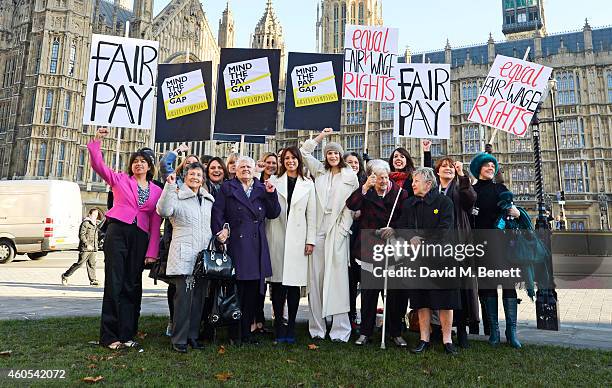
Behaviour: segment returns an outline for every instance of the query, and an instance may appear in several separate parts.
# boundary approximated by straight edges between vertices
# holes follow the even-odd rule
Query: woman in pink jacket
[[[126,347],[140,347],[134,340],[138,326],[142,294],[142,273],[144,266],[157,260],[159,247],[161,218],[156,212],[156,206],[162,190],[152,182],[154,171],[154,162],[149,154],[139,151],[132,154],[129,160],[127,173],[114,171],[105,165],[101,149],[101,142],[108,134],[108,128],[99,128],[93,141],[88,144],[92,169],[111,187],[114,197],[114,205],[106,214],[108,225],[104,243],[105,265],[105,283],[101,319],[100,344],[111,349],[118,349]]]

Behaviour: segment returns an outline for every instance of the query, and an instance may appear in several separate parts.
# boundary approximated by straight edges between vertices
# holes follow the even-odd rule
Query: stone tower
[[[218,44],[220,48],[231,48],[235,47],[235,28],[233,16],[232,12],[229,6],[229,0],[227,0],[226,8],[223,12],[222,17],[219,21]]]
[[[503,23],[502,27],[502,31],[508,40],[515,40],[527,38],[532,38],[535,36],[546,36],[546,30],[544,8],[544,0],[502,0]]]
[[[140,38],[145,39],[151,36],[151,25],[153,17],[153,0],[134,0],[133,6],[133,10],[134,20],[133,24],[130,28],[130,36],[136,38]]]
[[[272,0],[267,0],[266,7],[263,15],[260,19],[256,26],[253,34],[251,38],[251,48],[264,49],[277,49],[281,50],[279,84],[278,101],[277,129],[277,133],[283,130],[284,117],[285,85],[286,57],[283,30],[279,20],[276,15],[272,4]]]
[[[370,25],[383,25],[382,10],[382,0],[365,0],[353,1],[345,0],[341,1],[331,0],[322,0],[320,6],[320,18],[317,22],[318,29],[317,33],[321,38],[320,51],[326,53],[338,53],[343,50],[344,40],[345,24]]]

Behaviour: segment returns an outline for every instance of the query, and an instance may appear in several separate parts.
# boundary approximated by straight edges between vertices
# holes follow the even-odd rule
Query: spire
[[[226,3],[226,7],[219,22],[218,39],[218,43],[221,48],[233,48],[235,45],[235,32],[234,21],[232,12],[230,8],[229,0]]]
[[[585,23],[583,29],[583,31],[586,31],[591,30],[591,27],[588,21],[588,18],[585,18]]]
[[[489,44],[493,44],[495,43],[491,32],[490,31],[488,41],[487,43]]]
[[[266,7],[263,15],[260,19],[255,29],[252,40],[251,45],[254,48],[284,48],[283,29],[275,13],[271,0],[267,0]]]
[[[451,47],[449,39],[447,37],[445,48],[445,50],[451,50]]]

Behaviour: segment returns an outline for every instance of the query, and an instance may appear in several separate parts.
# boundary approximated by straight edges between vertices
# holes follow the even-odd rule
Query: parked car
[[[0,264],[8,263],[13,260],[16,254],[27,254],[30,258],[35,260],[44,257],[48,252],[66,250],[77,249],[79,241],[79,226],[82,219],[82,204],[79,186],[72,182],[52,180],[10,180],[0,182]]]

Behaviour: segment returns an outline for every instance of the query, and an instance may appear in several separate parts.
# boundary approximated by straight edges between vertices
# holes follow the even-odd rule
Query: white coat
[[[315,187],[312,180],[298,177],[291,199],[290,212],[287,218],[288,190],[288,181],[287,174],[283,174],[280,178],[272,177],[271,181],[275,184],[281,209],[280,216],[266,221],[266,234],[268,242],[273,275],[267,280],[276,283],[281,283],[286,286],[307,286],[309,257],[304,254],[305,245],[310,244],[314,245],[316,236],[316,206]]]
[[[200,204],[195,193],[184,183],[177,192],[177,185],[167,183],[157,204],[157,212],[162,217],[168,217],[173,227],[172,239],[170,245],[166,271],[166,275],[192,275],[197,254],[202,250],[206,249],[212,237],[211,226],[211,214],[214,198],[201,187],[202,200]]]
[[[335,200],[331,207],[331,216],[333,221],[325,232],[325,268],[323,278],[323,294],[322,313],[323,317],[345,313],[350,310],[348,272],[350,249],[349,233],[353,221],[352,212],[346,206],[346,200],[359,186],[357,176],[350,167],[342,168],[340,179],[341,183],[334,193]],[[318,143],[312,139],[306,141],[300,150],[310,173],[315,177],[315,189],[317,200],[317,220],[320,224],[324,218],[324,211],[327,203],[328,189],[328,178],[331,172],[325,169],[324,164],[311,155]]]

